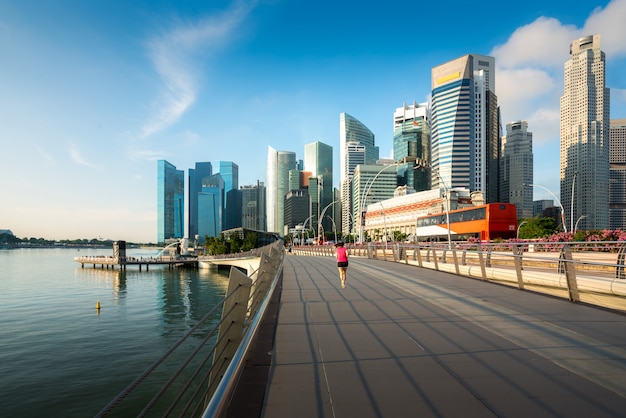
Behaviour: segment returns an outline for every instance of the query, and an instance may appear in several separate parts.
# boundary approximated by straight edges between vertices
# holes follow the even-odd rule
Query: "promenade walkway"
[[[530,292],[408,265],[354,257],[350,259],[347,287],[342,290],[334,259],[327,257],[286,256],[272,363],[261,416],[266,418],[319,417],[626,417],[626,315]]]

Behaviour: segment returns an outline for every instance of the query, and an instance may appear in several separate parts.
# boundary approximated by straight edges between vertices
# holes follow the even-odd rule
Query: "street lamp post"
[[[333,225],[334,237],[334,242],[337,243],[336,225],[334,219],[331,217],[327,215],[326,217],[330,219]]]
[[[575,233],[578,227],[579,222],[583,219],[587,217],[587,215],[581,215],[577,220],[574,227],[572,231],[572,233]]]
[[[552,191],[543,186],[535,184],[526,184],[529,186],[542,188],[551,194],[557,202],[561,210],[561,216],[563,228],[565,233],[567,233],[567,228],[565,222],[564,210],[563,206],[560,201]]]
[[[519,239],[519,232],[522,225],[527,223],[527,221],[523,221],[519,223],[517,230],[516,238]]]
[[[365,223],[365,210],[364,208],[365,204],[365,200],[368,194],[370,189],[380,174],[385,170],[390,167],[398,166],[399,164],[395,163],[388,165],[384,166],[372,179],[367,182],[365,186],[363,195],[360,200],[359,211],[361,216],[360,235],[360,243],[364,242],[363,241],[363,235]]]
[[[323,228],[322,221],[324,218],[325,213],[328,208],[334,204],[340,202],[340,200],[334,200],[326,206],[325,206],[321,212],[319,219],[319,226],[321,227],[322,233],[323,235]],[[318,229],[318,234],[319,232],[319,227]],[[333,222],[334,224],[334,219]]]
[[[445,194],[446,196],[446,212],[447,232],[448,244],[448,248],[451,249],[451,232],[450,227],[449,212],[450,200],[449,191],[444,181],[441,176],[438,173],[437,175],[441,181],[442,186],[443,184]]]

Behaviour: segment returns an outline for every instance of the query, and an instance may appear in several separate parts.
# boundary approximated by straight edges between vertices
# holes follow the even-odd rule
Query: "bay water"
[[[212,309],[225,295],[228,282],[228,271],[213,271],[191,268],[150,267],[149,271],[131,265],[125,270],[95,267],[74,262],[73,257],[87,255],[112,255],[112,249],[88,249],[43,248],[0,250],[0,417],[92,417]],[[127,257],[154,257],[159,250],[127,249]]]

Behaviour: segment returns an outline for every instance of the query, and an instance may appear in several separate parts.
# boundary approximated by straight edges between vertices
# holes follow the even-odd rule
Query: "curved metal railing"
[[[235,387],[244,364],[245,355],[253,346],[259,325],[262,321],[270,299],[282,274],[284,252],[282,243],[277,242],[259,251],[261,261],[258,269],[248,276],[235,267],[231,268],[227,294],[218,304],[102,409],[95,417],[104,417],[112,414],[142,417],[150,415],[189,417],[202,415],[209,416],[224,410],[226,403]],[[160,381],[160,388],[145,402],[146,382],[151,379]],[[219,314],[221,319],[216,319]]]

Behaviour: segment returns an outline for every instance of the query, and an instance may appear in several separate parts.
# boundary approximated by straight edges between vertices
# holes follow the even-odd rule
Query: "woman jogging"
[[[341,282],[342,288],[345,288],[345,284],[347,276],[348,259],[348,255],[347,250],[344,246],[343,242],[338,242],[335,244],[336,252],[337,264],[339,271]]]

